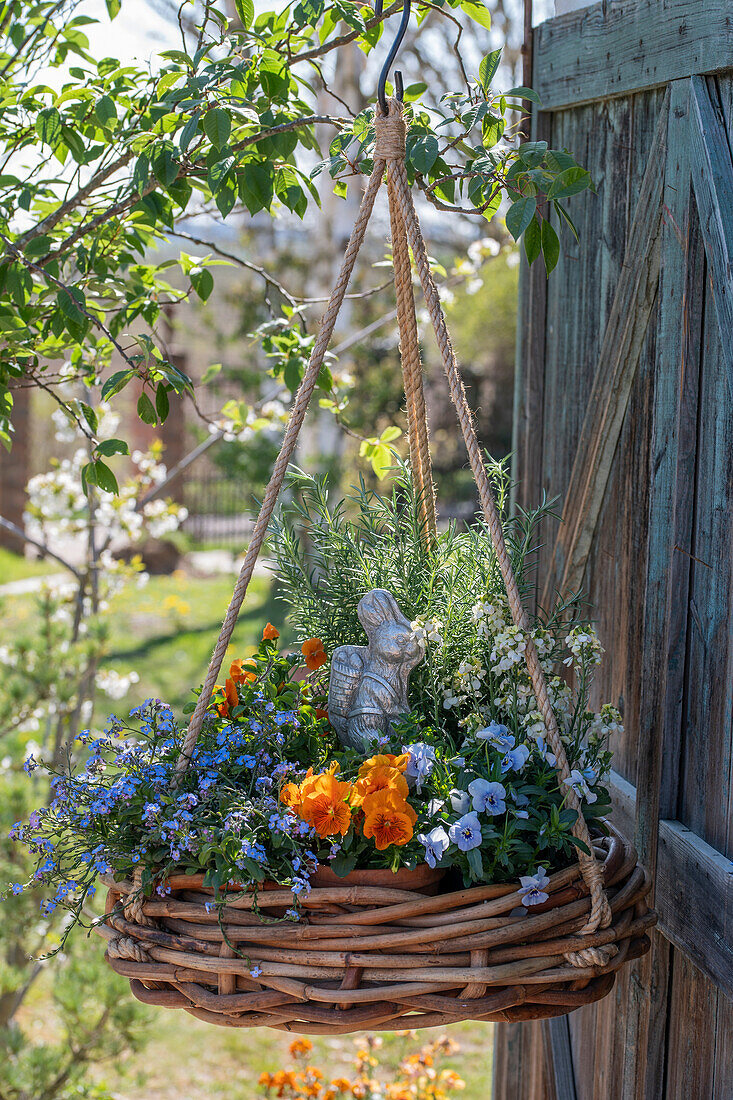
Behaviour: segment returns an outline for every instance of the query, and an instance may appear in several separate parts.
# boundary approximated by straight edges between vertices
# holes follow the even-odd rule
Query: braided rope
[[[152,927],[156,924],[155,920],[144,914],[143,910],[143,906],[145,902],[145,897],[142,886],[142,873],[140,869],[136,869],[133,877],[134,891],[129,895],[123,907],[123,913],[127,921],[131,923],[136,923],[145,926]]]
[[[375,154],[386,161],[395,287],[400,337],[400,354],[408,420],[408,439],[412,474],[418,500],[418,506],[428,550],[433,546],[436,533],[436,504],[429,445],[429,437],[410,258],[405,228],[395,196],[392,177],[394,161],[404,161],[405,153],[406,127],[399,106],[391,101],[388,115],[382,116],[378,109],[375,119]]]
[[[426,248],[412,201],[404,163],[396,159],[392,165],[392,182],[425,296],[448,381],[452,400],[456,408],[471,467],[478,489],[483,513],[489,529],[507,594],[513,621],[526,638],[525,660],[538,705],[556,761],[556,769],[566,790],[566,801],[578,814],[572,832],[588,849],[589,854],[578,850],[579,865],[591,897],[591,914],[582,932],[589,933],[610,924],[611,913],[599,866],[593,854],[591,840],[576,792],[566,782],[570,776],[570,770],[549,695],[527,614],[523,606],[504,538],[501,520],[498,513],[476,435],[462,380],[444,318],[437,289],[430,271]],[[582,957],[584,952],[578,952],[576,958]]]
[[[341,269],[329,302],[306,370],[297,392],[280,451],[264,495],[260,511],[209,666],[204,684],[186,734],[181,754],[176,767],[176,776],[180,777],[188,766],[242,604],[277,501],[318,376],[367,226],[384,172],[384,161],[376,157],[373,168],[344,257]]]

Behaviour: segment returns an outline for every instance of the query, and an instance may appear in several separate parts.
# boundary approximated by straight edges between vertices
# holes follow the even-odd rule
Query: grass
[[[131,586],[113,601],[111,610],[112,636],[103,665],[124,673],[135,670],[141,679],[123,699],[115,700],[99,695],[96,715],[127,714],[130,708],[149,696],[163,698],[177,709],[191,698],[190,689],[202,681],[233,588],[233,576],[196,578],[179,571],[168,577],[152,577],[142,590]],[[106,1085],[117,1100],[252,1100],[263,1093],[256,1082],[263,1071],[273,1072],[289,1064],[287,1049],[294,1036],[264,1029],[239,1030],[213,1027],[181,1012],[162,1009],[150,1011],[147,1046],[113,1067],[98,1065],[93,1072],[96,1082]],[[491,1094],[492,1058],[492,1025],[466,1023],[452,1026],[447,1033],[460,1044],[461,1052],[440,1064],[454,1069],[467,1081],[462,1100],[486,1100]],[[284,622],[285,605],[278,601],[270,578],[258,574],[253,580],[237,625],[228,656],[245,656],[254,651],[266,621],[280,628],[284,645],[291,639]],[[314,1050],[308,1061],[323,1070],[327,1078],[351,1073],[355,1036],[313,1037]],[[4,624],[28,625],[34,613],[29,596],[7,598],[4,602]],[[379,1056],[385,1067],[395,1067],[408,1047],[405,1037],[386,1032]],[[38,999],[33,998],[24,1023],[46,1029],[51,1011],[47,995],[40,989]],[[418,1033],[424,1043],[441,1032],[434,1030]],[[128,996],[127,983],[120,979],[121,996]],[[88,949],[100,950],[94,942]],[[22,567],[10,561],[12,569]]]
[[[234,578],[229,576],[198,579],[177,571],[169,577],[152,577],[143,589],[129,588],[113,601],[114,632],[108,653],[101,665],[125,673],[134,669],[141,679],[121,701],[114,701],[114,709],[123,714],[146,697],[158,697],[178,708],[191,699],[191,689],[202,682],[232,591]],[[236,656],[247,656],[255,651],[265,624],[270,621],[281,630],[284,644],[290,639],[284,625],[285,605],[276,600],[270,579],[259,575],[253,578],[230,645],[225,666]],[[105,699],[102,705],[109,709],[110,701]]]
[[[30,560],[3,547],[0,547],[0,584],[6,584],[31,577],[47,575],[62,572],[63,568],[53,561]]]
[[[294,1036],[264,1029],[236,1030],[207,1025],[181,1013],[160,1009],[151,1018],[151,1040],[140,1054],[127,1058],[124,1065],[97,1075],[97,1079],[108,1087],[117,1100],[180,1100],[253,1100],[264,1093],[257,1085],[260,1074],[291,1066],[287,1049]],[[460,1052],[440,1062],[441,1068],[452,1068],[464,1078],[467,1087],[456,1095],[465,1100],[487,1100],[491,1095],[492,1059],[492,1025],[464,1023],[451,1026],[447,1033],[460,1045]],[[321,1069],[327,1079],[350,1075],[355,1051],[365,1040],[362,1034],[353,1036],[312,1036],[314,1048],[307,1062]],[[388,1070],[396,1067],[405,1053],[419,1049],[419,1043],[411,1042],[404,1034],[384,1033],[382,1048],[377,1053],[383,1068],[382,1079],[390,1080]],[[423,1044],[441,1034],[438,1029],[416,1032]]]

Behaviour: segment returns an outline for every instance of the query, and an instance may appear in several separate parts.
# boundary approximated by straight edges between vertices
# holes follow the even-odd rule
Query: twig
[[[67,561],[52,550],[45,544],[28,535],[23,529],[0,515],[0,526],[24,541],[33,546],[41,552],[42,556],[52,558],[72,573],[77,580],[81,581],[81,573]]]

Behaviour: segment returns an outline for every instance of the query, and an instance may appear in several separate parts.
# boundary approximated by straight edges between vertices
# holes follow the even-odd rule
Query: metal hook
[[[380,73],[377,92],[377,96],[381,112],[385,117],[388,113],[388,107],[386,95],[386,83],[390,69],[396,57],[406,33],[411,13],[411,0],[403,0],[403,9],[401,22],[396,36]],[[396,98],[401,101],[403,97],[403,80],[401,71],[394,71]],[[375,0],[374,12],[376,16],[381,16],[383,11],[383,0]]]

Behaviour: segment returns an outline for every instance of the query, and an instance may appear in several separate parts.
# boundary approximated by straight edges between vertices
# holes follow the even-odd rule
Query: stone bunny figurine
[[[364,595],[356,611],[368,637],[367,646],[344,645],[337,648],[332,655],[328,703],[328,716],[343,745],[365,754],[371,751],[374,741],[388,733],[392,722],[409,710],[407,691],[409,674],[425,655],[424,643],[414,636],[411,627],[391,593],[385,590],[376,589]]]

